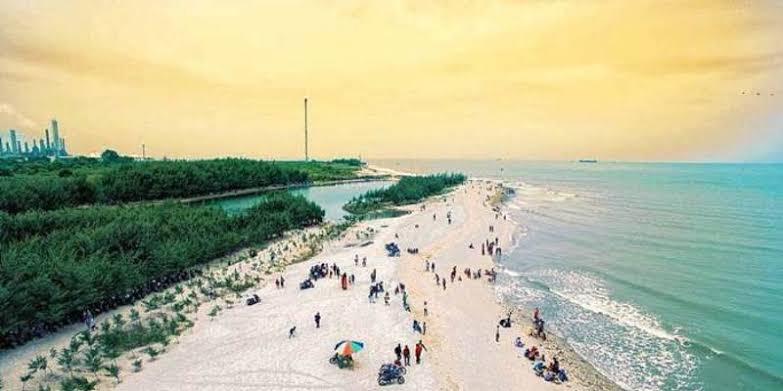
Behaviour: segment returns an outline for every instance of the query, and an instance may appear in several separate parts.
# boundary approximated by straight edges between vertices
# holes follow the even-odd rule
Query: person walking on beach
[[[295,337],[296,330],[296,326],[293,326],[293,327],[289,329],[289,334],[288,338],[290,339],[294,337]]]
[[[420,339],[417,344],[415,346],[414,352],[415,356],[416,364],[420,364],[421,362],[421,355],[423,350],[427,350],[426,345],[425,347]]]
[[[497,326],[496,327],[495,339],[496,343],[499,342],[500,335],[499,332],[499,325]]]
[[[95,328],[95,321],[93,316],[90,310],[88,309],[84,311],[83,316],[83,321],[88,332],[94,330]]]
[[[426,302],[425,300],[424,304],[424,308],[423,313],[424,311],[424,316],[427,316],[428,314],[427,300]]]
[[[422,322],[422,335],[426,335],[426,322]]]
[[[285,288],[284,287],[285,280],[283,276],[281,276],[280,279],[280,284],[281,288]]]
[[[402,349],[401,344],[397,343],[399,344],[395,347],[394,352],[396,356],[397,361],[401,361],[402,357]]]
[[[316,328],[320,328],[320,323],[321,317],[320,312],[317,312],[314,317],[315,322],[316,326]]]
[[[406,366],[410,366],[410,350],[407,344],[404,348],[403,351],[404,365]]]

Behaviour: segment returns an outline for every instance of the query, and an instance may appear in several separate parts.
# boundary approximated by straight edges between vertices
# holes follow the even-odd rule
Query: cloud
[[[2,114],[11,117],[14,122],[19,125],[26,128],[33,128],[37,127],[36,122],[27,117],[23,114],[19,112],[11,105],[7,103],[0,103],[0,114]]]

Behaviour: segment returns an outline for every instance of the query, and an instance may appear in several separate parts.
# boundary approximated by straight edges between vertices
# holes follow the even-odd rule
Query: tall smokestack
[[[305,141],[305,161],[309,161],[308,140],[308,98],[304,97],[304,119]]]

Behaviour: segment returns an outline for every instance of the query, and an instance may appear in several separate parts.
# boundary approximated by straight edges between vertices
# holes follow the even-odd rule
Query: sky
[[[188,157],[241,156],[270,159],[300,158],[303,154],[303,97],[309,97],[310,153],[315,157],[360,156],[364,158],[431,158],[567,160],[585,158],[644,161],[783,161],[783,1],[478,1],[354,0],[176,1],[164,0],[106,1],[94,0],[36,1],[0,0],[0,137],[11,127],[31,137],[41,137],[50,120],[56,117],[71,153],[88,154],[111,148],[125,154],[139,154],[143,143],[151,156]]]

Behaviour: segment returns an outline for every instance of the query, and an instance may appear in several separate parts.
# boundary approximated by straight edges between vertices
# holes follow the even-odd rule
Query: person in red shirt
[[[419,341],[415,346],[415,348],[414,353],[415,351],[416,364],[420,364],[421,358],[422,350],[427,350],[426,345],[425,347],[420,339]]]
[[[408,346],[409,345],[405,345],[403,351],[403,355],[405,367],[410,365],[410,350]]]

